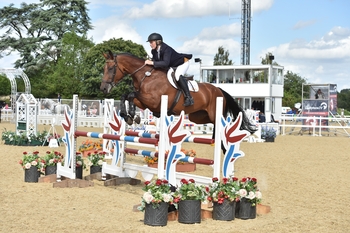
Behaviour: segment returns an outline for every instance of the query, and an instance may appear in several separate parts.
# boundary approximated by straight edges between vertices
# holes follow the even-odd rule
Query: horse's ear
[[[108,59],[108,54],[107,53],[103,53],[103,56],[106,58],[104,59]]]
[[[113,60],[114,56],[111,50],[108,50],[109,56],[111,60],[112,58]]]

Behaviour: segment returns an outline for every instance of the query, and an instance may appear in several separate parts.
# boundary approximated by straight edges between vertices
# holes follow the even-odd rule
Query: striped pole
[[[83,137],[99,138],[106,139],[123,141],[132,142],[136,142],[141,143],[158,145],[158,139],[150,138],[145,138],[130,136],[123,136],[110,134],[106,134],[95,132],[76,131],[75,132],[75,136],[78,137],[80,136]]]
[[[155,138],[159,139],[159,134],[147,132],[141,132],[133,131],[127,130],[129,131],[125,131],[125,134],[129,136],[135,136],[147,138]]]
[[[203,158],[200,158],[187,156],[184,158],[179,160],[183,162],[184,162],[200,164],[205,165],[212,165],[214,164],[214,160],[207,159]],[[144,156],[157,157],[158,157],[158,152],[147,151],[145,150],[141,150],[129,148],[125,148],[124,151],[127,153],[135,154]],[[167,157],[166,155],[165,157]]]
[[[188,142],[204,144],[214,144],[215,140],[213,139],[207,138],[203,138],[191,136],[188,136],[184,141],[184,142]],[[126,131],[125,134],[129,136],[135,136],[147,138],[155,138],[159,139],[159,134],[144,132],[130,131]]]

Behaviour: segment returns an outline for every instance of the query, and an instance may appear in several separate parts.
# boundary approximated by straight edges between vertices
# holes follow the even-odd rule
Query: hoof
[[[141,120],[140,116],[138,114],[137,117],[136,115],[134,119],[135,123],[140,124]]]
[[[128,116],[126,122],[128,125],[132,125],[133,123],[133,119],[132,118]]]

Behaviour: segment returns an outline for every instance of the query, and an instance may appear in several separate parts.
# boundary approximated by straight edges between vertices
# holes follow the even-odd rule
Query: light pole
[[[198,78],[200,78],[200,82],[203,82],[202,78],[201,69],[201,64],[202,60],[199,58],[195,58],[195,62],[198,63],[199,61],[199,73],[200,77]]]

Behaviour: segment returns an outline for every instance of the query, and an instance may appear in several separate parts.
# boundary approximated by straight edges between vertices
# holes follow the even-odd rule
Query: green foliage
[[[28,4],[22,3],[18,9],[12,4],[0,9],[0,28],[6,31],[0,38],[0,54],[5,51],[11,51],[7,55],[14,51],[19,53],[21,58],[15,62],[15,68],[24,68],[26,73],[39,71],[45,67],[52,65],[50,62],[57,63],[61,55],[62,47],[62,39],[65,33],[71,31],[80,34],[84,34],[91,28],[90,19],[87,14],[87,2],[83,0],[41,0],[40,3]]]
[[[12,94],[11,93],[11,84],[9,79],[4,76],[0,74],[0,96],[4,96]]]
[[[347,114],[346,112],[343,114],[348,115],[349,115],[350,107],[350,89],[345,89],[341,90],[337,97],[337,103],[338,111],[341,108],[345,108],[343,109],[347,110]]]
[[[232,59],[231,61],[229,58],[229,52],[227,49],[226,52],[223,46],[219,46],[218,51],[218,52],[214,57],[214,61],[213,65],[233,65]]]
[[[142,195],[141,206],[137,207],[140,211],[144,211],[146,204],[152,204],[153,208],[158,208],[161,202],[171,203],[173,202],[173,198],[170,186],[167,180],[163,179],[155,179],[157,180],[147,181],[144,184],[146,185],[141,189],[146,192]]]
[[[121,38],[117,39],[113,38],[109,40],[96,45],[88,51],[85,58],[84,81],[83,80],[84,86],[81,90],[81,94],[84,96],[95,96],[101,98],[110,98],[119,99],[122,94],[132,92],[131,78],[127,77],[122,80],[108,95],[104,96],[99,89],[105,63],[105,59],[102,54],[110,50],[114,53],[120,53],[127,52],[139,57],[146,59],[147,53],[144,49],[142,45],[137,44],[129,40],[124,40]]]
[[[284,77],[284,97],[282,100],[282,106],[288,106],[292,108],[292,106],[293,108],[295,103],[301,103],[302,97],[302,86],[307,83],[306,79],[305,79],[294,73],[288,70]]]
[[[280,65],[275,61],[273,61],[273,63],[270,59],[271,58],[269,57],[274,55],[270,52],[268,52],[265,56],[265,58],[262,58],[261,64],[266,65],[267,65],[271,64],[271,61],[272,63],[272,65]]]
[[[176,191],[174,194],[174,202],[178,203],[179,201],[184,200],[199,200],[203,201],[206,199],[207,195],[205,186],[201,185],[195,183],[194,179],[188,179],[190,180],[182,179],[181,180],[181,185]]]

